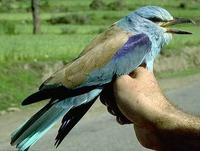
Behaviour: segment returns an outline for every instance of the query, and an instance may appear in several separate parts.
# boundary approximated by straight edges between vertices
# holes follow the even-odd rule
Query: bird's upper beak
[[[165,27],[166,29],[166,32],[176,34],[192,34],[192,33],[187,31],[176,29],[166,28],[167,27],[173,25],[179,24],[190,23],[195,24],[195,22],[194,21],[190,19],[180,18],[175,18],[175,19],[168,21],[160,23],[161,28],[162,27]]]

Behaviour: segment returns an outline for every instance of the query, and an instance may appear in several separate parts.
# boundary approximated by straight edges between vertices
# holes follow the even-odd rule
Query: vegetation
[[[182,0],[152,0],[148,1],[144,0],[137,1],[131,0],[68,0],[61,0],[57,1],[53,0],[40,0],[40,9],[41,27],[39,35],[32,35],[32,22],[31,5],[30,1],[24,0],[0,0],[0,72],[1,70],[0,78],[1,82],[0,89],[0,99],[1,101],[0,110],[4,110],[11,106],[15,106],[19,107],[19,102],[25,98],[29,94],[34,91],[41,81],[45,66],[56,62],[59,60],[67,62],[76,57],[84,47],[90,40],[120,18],[137,8],[146,5],[158,5],[167,9],[175,16],[191,18],[197,21],[197,25],[190,25],[178,26],[178,27],[194,32],[193,36],[175,36],[173,42],[165,48],[162,54],[168,56],[181,53],[181,48],[191,46],[200,46],[200,32],[199,28],[200,22],[199,13],[200,3],[195,0],[188,1]],[[170,75],[166,74],[161,74],[160,77],[165,77]],[[192,69],[190,73],[194,73]]]

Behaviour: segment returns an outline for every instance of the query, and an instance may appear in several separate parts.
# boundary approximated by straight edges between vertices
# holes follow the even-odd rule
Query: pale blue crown
[[[160,7],[156,6],[145,6],[147,7],[142,7],[136,10],[134,13],[142,17],[147,19],[149,18],[156,17],[166,21],[171,20],[173,19],[173,15],[172,17],[171,14],[166,10]]]

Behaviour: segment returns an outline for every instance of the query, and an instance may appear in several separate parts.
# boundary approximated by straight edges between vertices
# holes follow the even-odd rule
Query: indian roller
[[[12,133],[11,140],[11,145],[15,145],[18,150],[23,151],[27,150],[37,141],[63,116],[62,122],[55,140],[56,148],[70,131],[84,115],[93,104],[104,88],[109,85],[112,81],[124,74],[128,74],[142,64],[145,64],[149,71],[153,71],[153,62],[163,46],[169,43],[172,38],[172,34],[192,34],[189,32],[177,29],[167,28],[171,25],[183,23],[191,23],[193,20],[180,18],[175,18],[166,10],[157,6],[146,6],[140,8],[124,17],[110,26],[110,27],[91,41],[80,54],[79,57],[72,61],[56,72],[50,77],[39,87],[39,91],[26,98],[22,103],[22,105],[26,105],[48,99],[47,104],[20,127]]]

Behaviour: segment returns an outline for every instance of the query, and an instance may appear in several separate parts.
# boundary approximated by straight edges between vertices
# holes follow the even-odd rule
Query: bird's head
[[[172,38],[172,34],[190,34],[192,33],[187,31],[171,28],[168,27],[176,24],[189,23],[193,23],[193,21],[189,19],[180,18],[176,18],[171,15],[168,11],[160,7],[156,6],[146,6],[140,8],[126,16],[117,22],[116,24],[124,30],[130,32],[134,34],[138,34],[142,33],[147,34],[151,41],[151,49],[154,51],[150,51],[148,56],[147,54],[146,59],[146,60],[150,60],[147,62],[152,62],[148,65],[149,69],[153,69],[153,61],[160,51],[163,46],[169,43]]]
[[[151,46],[153,51],[151,51],[149,56],[155,58],[160,51],[163,46],[169,43],[172,38],[172,34],[190,34],[192,33],[187,31],[171,28],[170,27],[170,26],[178,24],[191,23],[195,23],[190,19],[180,18],[176,18],[171,15],[168,11],[160,7],[156,6],[146,6],[140,8],[126,16],[121,19],[117,22],[116,21],[116,25],[126,31],[130,32],[134,34],[138,34],[143,33],[147,35],[150,39],[152,43],[151,42]]]
[[[158,46],[163,47],[164,45],[169,43],[169,42],[172,38],[172,34],[190,34],[192,33],[187,31],[176,29],[170,28],[168,27],[177,24],[188,23],[192,23],[194,22],[190,19],[178,18],[173,17],[168,11],[160,7],[156,6],[144,6],[146,7],[142,7],[131,13],[118,22],[116,23],[125,30],[135,33],[139,33],[143,32],[149,35],[150,38],[153,37],[152,40],[155,40],[155,42]]]
[[[140,32],[143,31],[147,33],[150,33],[155,34],[156,32],[164,36],[165,42],[163,43],[168,43],[171,39],[172,38],[172,34],[193,34],[190,32],[186,31],[177,29],[169,28],[169,26],[170,26],[178,24],[195,23],[190,19],[180,18],[176,18],[171,15],[168,11],[160,7],[156,6],[146,6],[138,9],[124,18],[125,19],[120,22],[119,21],[120,26],[125,27],[125,29],[129,31],[133,31],[135,30]]]
[[[169,28],[169,26],[178,24],[191,23],[195,23],[190,19],[180,18],[176,18],[171,15],[168,11],[160,7],[156,6],[145,6],[147,7],[142,7],[135,11],[134,13],[145,19],[146,19],[156,24],[163,29],[166,33],[175,34],[192,34],[192,33],[187,31],[175,29]]]
[[[136,14],[141,17],[155,24],[159,28],[163,31],[164,31],[164,33],[163,35],[166,42],[167,43],[169,42],[172,36],[172,34],[193,34],[190,32],[178,29],[170,28],[170,26],[178,24],[181,24],[194,23],[191,19],[181,18],[174,17],[166,10],[160,7],[156,6],[144,6],[146,7],[142,7],[135,11],[134,14]]]

